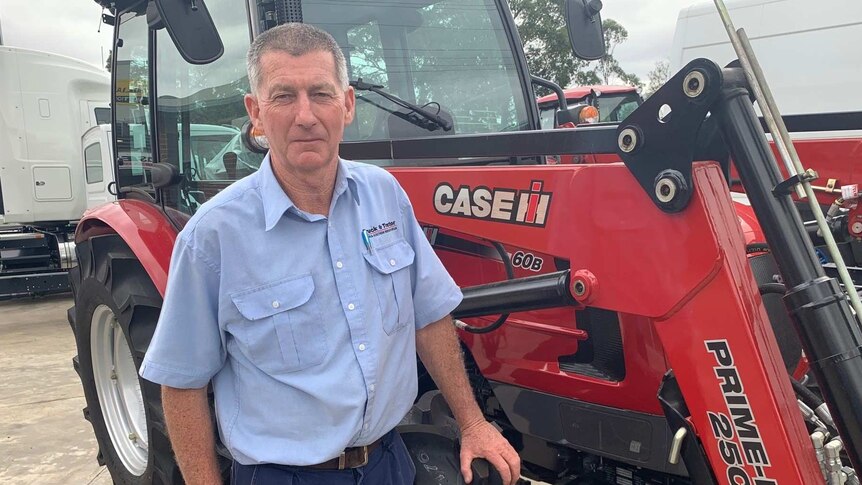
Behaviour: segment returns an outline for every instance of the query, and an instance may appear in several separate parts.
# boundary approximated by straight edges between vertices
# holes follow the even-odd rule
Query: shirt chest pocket
[[[242,317],[235,329],[239,343],[245,350],[247,357],[265,372],[272,374],[294,372],[322,363],[327,352],[326,330],[321,323],[320,303],[312,297],[315,287],[311,275],[301,275],[232,294],[231,299]]]
[[[414,322],[414,308],[412,294],[412,285],[409,267],[414,261],[415,253],[408,243],[404,239],[400,239],[383,247],[375,247],[363,255],[372,269],[371,276],[377,295],[383,320],[383,327],[386,333],[390,335]]]

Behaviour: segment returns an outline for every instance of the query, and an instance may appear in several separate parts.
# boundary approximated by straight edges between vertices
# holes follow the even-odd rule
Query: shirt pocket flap
[[[390,274],[406,267],[413,263],[415,256],[414,251],[406,240],[400,239],[388,245],[380,248],[373,248],[368,252],[364,253],[365,260],[379,272],[385,274]]]
[[[295,308],[309,301],[314,291],[314,283],[311,275],[298,276],[232,294],[231,298],[240,313],[248,320],[257,320],[272,316],[278,313]]]

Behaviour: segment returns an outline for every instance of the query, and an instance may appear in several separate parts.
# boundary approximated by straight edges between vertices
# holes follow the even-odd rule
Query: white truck
[[[114,180],[113,165],[110,156],[110,76],[104,70],[76,59],[49,53],[0,45],[0,224],[0,298],[61,291],[69,287],[65,270],[72,264],[70,241],[76,222],[87,208],[114,199],[108,190],[109,183]]]
[[[862,151],[862,92],[859,88],[862,70],[862,3],[858,0],[826,0],[815,2],[804,0],[733,0],[726,3],[736,28],[744,28],[763,70],[804,166],[815,169],[820,176],[813,186],[821,203],[828,205],[839,195],[841,185],[862,184],[862,167],[859,162]],[[670,58],[671,72],[675,72],[691,60],[697,58],[708,58],[723,66],[737,58],[714,6],[711,2],[682,9],[679,15]]]

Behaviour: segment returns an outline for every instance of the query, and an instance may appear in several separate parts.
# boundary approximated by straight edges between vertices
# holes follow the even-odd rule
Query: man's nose
[[[300,95],[297,105],[297,111],[294,123],[301,127],[306,128],[312,127],[318,123],[318,118],[314,112],[313,105],[309,96],[305,95]]]

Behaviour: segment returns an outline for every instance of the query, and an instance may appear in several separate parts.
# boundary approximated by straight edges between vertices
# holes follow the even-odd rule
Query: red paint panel
[[[654,317],[668,313],[690,289],[702,282],[712,271],[718,257],[718,250],[711,234],[702,229],[707,226],[704,214],[668,216],[656,208],[622,164],[585,166],[535,166],[527,168],[491,167],[450,169],[442,179],[439,169],[398,169],[392,170],[410,196],[418,219],[423,223],[462,233],[477,234],[515,247],[555,256],[570,261],[572,270],[589,269],[598,279],[602,290],[595,295],[593,306]],[[463,185],[528,191],[531,180],[543,180],[543,191],[552,193],[544,227],[503,223],[485,219],[458,217],[437,213],[434,208],[434,189],[441,181],[456,187]],[[649,285],[632,285],[629,278],[633,272],[650,276]],[[681,271],[669,271],[669,264],[685,257],[686,263]]]
[[[753,213],[741,206],[736,214],[718,165],[698,162],[693,169],[693,186],[697,189],[688,208],[680,214],[666,214],[657,209],[622,165],[455,168],[444,173],[431,169],[396,169],[392,170],[409,194],[420,222],[437,227],[441,234],[471,234],[505,244],[509,252],[515,248],[570,262],[571,270],[586,269],[596,276],[598,283],[592,306],[619,312],[626,370],[623,381],[614,382],[561,371],[558,358],[577,351],[579,335],[542,331],[544,325],[555,324],[568,331],[579,327],[573,315],[558,314],[556,323],[534,312],[513,316],[515,322],[487,335],[460,334],[486,378],[606,406],[662,414],[655,395],[664,371],[674,368],[692,414],[692,421],[722,484],[731,484],[718,451],[719,441],[713,437],[708,413],[730,415],[716,375],[714,357],[706,349],[704,340],[725,339],[731,348],[755,418],[756,427],[770,461],[760,472],[783,483],[823,483],[784,369],[779,352],[745,256],[744,245],[761,237]],[[532,180],[543,181],[543,190],[552,194],[544,228],[438,213],[434,207],[434,187],[442,181],[457,187],[487,186],[493,189],[528,190]],[[498,262],[478,264],[466,255],[441,252],[441,258],[459,284],[468,285],[505,279]],[[753,477],[759,472],[744,462],[739,469]]]
[[[112,203],[99,206],[87,212],[79,223],[76,233],[76,242],[80,242],[78,238],[92,225],[101,223],[110,227],[126,242],[137,257],[162,296],[164,296],[171,256],[177,234],[176,230],[158,206],[141,201],[125,199]]]
[[[862,138],[835,138],[833,139],[795,139],[793,143],[796,149],[803,167],[814,169],[820,175],[811,185],[825,187],[829,179],[837,179],[836,189],[840,189],[840,185],[858,184],[862,187],[862,171],[856,167],[862,159]],[[829,205],[840,195],[840,191],[831,194],[819,190],[815,190],[818,201],[822,204]],[[788,176],[774,143],[770,143],[776,161],[784,177]],[[740,178],[731,165],[731,178],[736,179]],[[734,190],[742,192],[744,187],[735,184]]]

